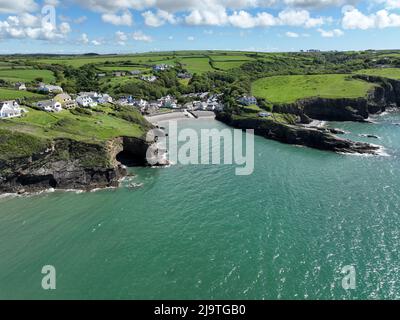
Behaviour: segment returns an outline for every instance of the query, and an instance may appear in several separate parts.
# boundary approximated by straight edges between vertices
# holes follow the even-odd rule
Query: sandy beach
[[[177,120],[196,119],[194,116],[185,112],[175,112],[171,113],[159,114],[152,116],[146,116],[145,118],[150,122],[154,124],[157,124],[163,122],[175,120]],[[192,113],[199,119],[213,119],[216,117],[215,116],[214,112],[208,111],[196,111]]]

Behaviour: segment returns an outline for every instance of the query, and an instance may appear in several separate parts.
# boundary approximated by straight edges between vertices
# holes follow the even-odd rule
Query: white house
[[[41,101],[36,103],[37,107],[44,111],[49,112],[58,112],[62,111],[62,107],[61,103],[54,100],[44,100],[46,101]]]
[[[79,105],[86,108],[87,107],[95,107],[99,104],[97,102],[93,101],[93,100],[90,96],[84,95],[80,95],[82,96],[78,96],[78,99],[77,97],[76,101],[78,104]]]
[[[24,110],[20,108],[19,104],[14,100],[12,101],[4,101],[0,102],[0,119],[11,118],[18,117],[22,115],[22,112],[24,112]]]
[[[62,93],[63,91],[63,90],[60,86],[56,86],[52,85],[41,84],[38,89],[39,91],[47,93]]]
[[[100,104],[109,103],[113,102],[113,98],[109,95],[107,94],[103,94],[95,92],[82,92],[78,94],[80,95],[78,96],[86,96],[92,99],[93,102],[100,103]]]
[[[143,75],[141,78],[141,80],[148,82],[154,82],[158,79],[157,78],[156,76],[148,75]]]
[[[15,88],[20,91],[26,91],[27,89],[27,88],[25,84],[26,83],[18,82],[15,84]]]
[[[165,108],[169,108],[174,109],[178,108],[177,104],[177,100],[171,96],[169,95],[160,99],[159,98],[159,102],[161,106],[161,107]]]
[[[158,65],[153,66],[153,70],[156,71],[164,71],[169,69],[173,67],[170,65],[164,64],[160,64]]]

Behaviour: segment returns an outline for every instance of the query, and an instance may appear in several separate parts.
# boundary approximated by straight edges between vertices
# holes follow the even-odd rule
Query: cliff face
[[[241,129],[254,129],[256,134],[264,137],[288,144],[301,145],[322,150],[346,153],[378,154],[379,147],[370,144],[357,142],[339,138],[326,130],[321,130],[314,128],[309,128],[302,126],[290,125],[277,122],[272,120],[256,119],[233,119],[228,115],[221,113],[217,115],[217,119],[231,126]]]
[[[126,167],[116,160],[120,153],[126,152],[142,164],[146,164],[146,151],[149,144],[141,139],[125,137],[120,137],[103,144],[88,143],[66,139],[59,139],[52,141],[50,147],[30,156],[26,157],[0,161],[0,193],[34,192],[49,188],[62,189],[75,189],[88,190],[92,189],[118,186],[119,180],[127,174]]]
[[[365,122],[371,114],[379,113],[384,111],[389,107],[400,107],[400,81],[377,77],[360,75],[356,75],[355,78],[376,84],[378,86],[369,93],[368,97],[364,98],[351,99],[345,98],[338,99],[316,98],[303,99],[290,104],[274,105],[274,112],[281,113],[288,113],[307,117],[318,120],[331,121],[350,121]]]

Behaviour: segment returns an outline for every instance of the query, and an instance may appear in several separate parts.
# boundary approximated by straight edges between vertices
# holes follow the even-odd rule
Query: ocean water
[[[400,299],[400,125],[400,114],[391,113],[374,118],[375,124],[343,123],[328,124],[349,131],[348,137],[383,145],[388,156],[364,156],[344,155],[281,144],[255,136],[255,170],[252,176],[235,176],[235,165],[214,166],[210,165],[189,166],[177,165],[166,168],[131,168],[136,175],[132,182],[144,185],[138,189],[122,188],[89,193],[59,192],[19,197],[0,198],[0,299],[283,299]],[[41,287],[43,265],[53,265],[57,272],[57,290],[45,292]],[[343,290],[341,270],[346,266],[354,266],[356,271],[356,290]],[[180,123],[180,128],[228,128],[215,120],[188,120]],[[379,135],[379,140],[358,137],[364,133]]]

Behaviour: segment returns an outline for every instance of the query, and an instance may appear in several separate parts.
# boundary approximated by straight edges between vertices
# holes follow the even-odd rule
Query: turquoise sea
[[[236,176],[233,165],[219,166],[206,165],[192,166],[175,165],[168,168],[131,168],[137,176],[132,181],[144,185],[139,189],[122,188],[89,193],[59,192],[19,197],[0,198],[0,299],[299,299],[400,299],[400,140],[400,114],[391,113],[374,118],[375,124],[347,123],[328,124],[351,132],[348,137],[383,145],[388,155],[371,157],[337,154],[282,144],[255,136],[255,170],[252,176]],[[45,292],[41,287],[43,265],[53,265],[57,272],[57,290]],[[356,270],[356,289],[347,291],[342,288],[342,267],[352,265]],[[180,123],[180,128],[228,128],[221,123],[211,120],[188,120]],[[359,138],[363,133],[379,135],[381,140]]]

